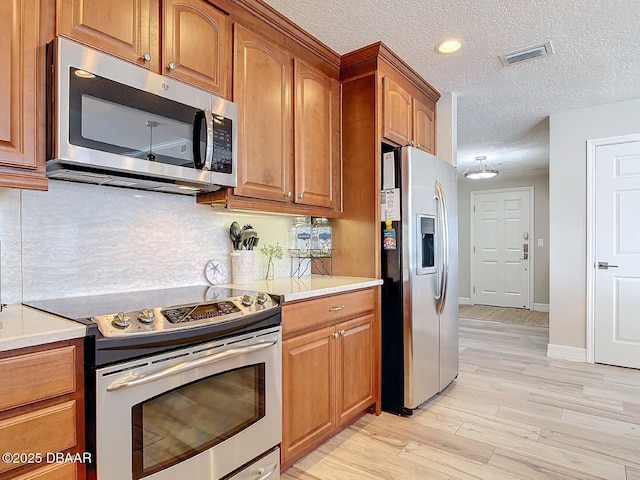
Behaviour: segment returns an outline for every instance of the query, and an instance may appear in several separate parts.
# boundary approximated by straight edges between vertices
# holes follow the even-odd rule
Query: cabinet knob
[[[287,192],[283,195],[288,198],[290,198],[292,196],[292,192],[290,191]]]
[[[305,198],[304,197],[304,193],[300,193],[299,195],[298,193],[298,198],[301,199]]]
[[[147,62],[151,61],[151,55],[148,53],[144,53],[142,57],[145,62]]]
[[[339,333],[338,332],[334,332],[332,335],[333,338],[336,339],[339,337]]]
[[[174,62],[172,62],[167,65],[169,66],[167,66],[169,70],[175,70],[176,68],[176,66]]]
[[[338,306],[329,308],[329,311],[332,312],[339,311],[345,308],[344,305],[340,305],[342,306]]]
[[[345,330],[341,330],[338,332],[340,336],[345,336],[346,332]]]

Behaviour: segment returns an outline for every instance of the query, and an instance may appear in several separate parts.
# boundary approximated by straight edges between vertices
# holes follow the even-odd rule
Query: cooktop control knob
[[[142,323],[149,324],[154,322],[155,318],[153,311],[148,309],[144,309],[139,312],[137,319]]]
[[[269,297],[266,293],[262,292],[256,296],[256,300],[259,305],[263,305],[268,301]]]
[[[124,312],[119,312],[113,317],[112,324],[115,328],[125,329],[130,326],[130,317],[126,316]]]
[[[253,304],[253,300],[250,295],[248,295],[244,294],[241,300],[242,305],[246,306],[247,307],[251,306]]]

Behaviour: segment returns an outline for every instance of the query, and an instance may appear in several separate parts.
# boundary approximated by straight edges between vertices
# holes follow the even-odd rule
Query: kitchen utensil
[[[230,236],[233,246],[234,250],[240,250],[240,245],[242,238],[242,230],[239,225],[235,220],[230,227]]]
[[[244,248],[248,250],[252,250],[253,248],[253,244],[257,235],[256,231],[251,228],[248,228],[242,232],[242,243]]]

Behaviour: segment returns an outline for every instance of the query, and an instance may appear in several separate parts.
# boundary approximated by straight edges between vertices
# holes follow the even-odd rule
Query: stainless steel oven
[[[102,480],[163,480],[183,478],[191,480],[279,480],[279,449],[282,427],[282,394],[280,306],[277,298],[263,293],[214,287],[195,286],[172,289],[25,302],[29,306],[87,324],[85,361],[87,448],[96,460],[89,467],[88,478]]]
[[[280,326],[146,358],[96,370],[98,479],[133,479],[174,480],[179,478],[192,479],[219,479],[274,447],[281,440],[281,345]],[[279,479],[279,463],[266,460],[255,465],[255,478]]]

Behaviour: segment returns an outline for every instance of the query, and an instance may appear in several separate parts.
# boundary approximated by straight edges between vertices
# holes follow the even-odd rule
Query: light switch
[[[539,247],[543,247],[544,245],[544,240],[540,238],[538,239],[537,240],[537,246]]]

